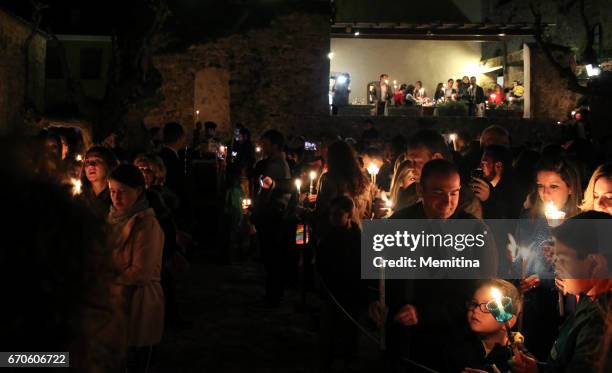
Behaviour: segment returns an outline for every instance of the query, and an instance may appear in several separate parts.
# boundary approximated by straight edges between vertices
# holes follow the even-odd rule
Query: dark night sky
[[[237,20],[244,19],[239,28],[241,30],[264,26],[277,14],[305,8],[310,11],[325,12],[329,11],[328,1],[306,0],[167,0],[172,13],[166,24],[166,31],[184,44],[224,35],[235,28]],[[121,33],[145,29],[150,21],[150,11],[147,6],[148,0],[131,0],[127,1],[113,0],[100,1],[64,0],[39,0],[50,7],[44,11],[42,29],[46,31],[50,28],[55,34],[73,34],[110,35],[113,29]],[[0,6],[28,21],[31,20],[32,8],[29,0],[0,0]]]

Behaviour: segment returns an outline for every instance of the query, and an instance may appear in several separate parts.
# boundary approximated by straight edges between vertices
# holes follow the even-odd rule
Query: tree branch
[[[574,92],[585,95],[597,95],[598,93],[588,87],[580,85],[577,77],[571,68],[563,66],[553,55],[550,45],[544,38],[544,31],[541,13],[537,10],[533,0],[529,2],[530,9],[534,19],[535,30],[534,37],[538,45],[540,46],[548,60],[557,71],[561,77],[567,80],[569,89]]]

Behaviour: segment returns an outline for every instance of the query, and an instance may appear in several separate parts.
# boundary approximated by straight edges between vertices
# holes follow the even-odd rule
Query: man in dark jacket
[[[484,114],[484,105],[486,100],[483,88],[477,84],[476,76],[472,76],[470,79],[470,86],[468,90],[470,116],[475,116],[482,117]]]
[[[406,358],[435,369],[439,369],[438,353],[446,334],[461,326],[455,320],[464,320],[465,311],[463,307],[464,301],[473,291],[474,282],[470,280],[420,280],[400,280],[388,281],[387,290],[389,294],[387,329],[387,338],[390,364],[395,371],[402,372],[399,366],[407,366]],[[390,218],[395,219],[433,219],[437,221],[453,219],[476,219],[458,208],[461,188],[459,172],[456,166],[444,159],[436,159],[428,162],[423,166],[418,191],[423,201],[397,212]],[[489,242],[485,245],[486,255],[480,255],[489,262],[481,264],[483,269],[496,269],[496,251],[493,243]],[[371,313],[376,321],[380,316],[375,307],[371,307]],[[495,273],[482,273],[484,277]]]

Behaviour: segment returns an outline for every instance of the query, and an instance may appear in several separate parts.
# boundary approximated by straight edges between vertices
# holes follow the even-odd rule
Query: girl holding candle
[[[551,226],[558,225],[564,220],[579,213],[578,204],[582,197],[582,190],[578,169],[573,163],[561,156],[549,156],[540,160],[535,166],[536,188],[533,198],[534,202],[518,223],[515,235],[518,253],[514,259],[515,274],[521,278],[520,287],[525,296],[525,311],[523,315],[522,325],[529,349],[536,357],[544,359],[550,350],[560,322],[559,296],[554,282],[555,274],[548,252],[551,238]]]

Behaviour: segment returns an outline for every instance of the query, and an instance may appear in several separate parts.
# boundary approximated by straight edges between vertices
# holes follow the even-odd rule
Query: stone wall
[[[550,63],[545,55],[535,46],[530,46],[531,62],[530,66],[531,70],[531,100],[532,114],[534,118],[549,118],[558,121],[563,121],[569,119],[568,114],[575,108],[579,96],[575,93],[567,89],[567,80],[562,79],[558,72]]]
[[[155,108],[143,114],[146,126],[160,126],[169,121],[177,121],[185,125],[188,131],[192,129],[196,118],[195,89],[196,75],[205,69],[217,68],[221,75],[229,75],[229,101],[230,119],[228,123],[219,123],[221,132],[228,133],[230,123],[243,123],[257,134],[268,128],[288,128],[307,115],[326,115],[328,111],[328,95],[329,61],[327,57],[329,50],[329,15],[291,14],[274,19],[269,27],[234,35],[205,44],[195,45],[184,53],[159,55],[155,59],[155,64],[163,78],[162,94],[164,98],[162,103]],[[199,120],[205,120],[208,114],[200,109]],[[204,98],[199,98],[199,106]]]
[[[29,53],[29,86],[26,88],[24,55],[22,49],[25,42],[31,31],[30,26],[23,21],[0,9],[0,131],[5,131],[19,123],[19,116],[23,109],[24,97],[27,88],[32,103],[39,112],[43,111],[44,95],[44,88],[46,40],[44,36],[37,33],[30,44]]]

